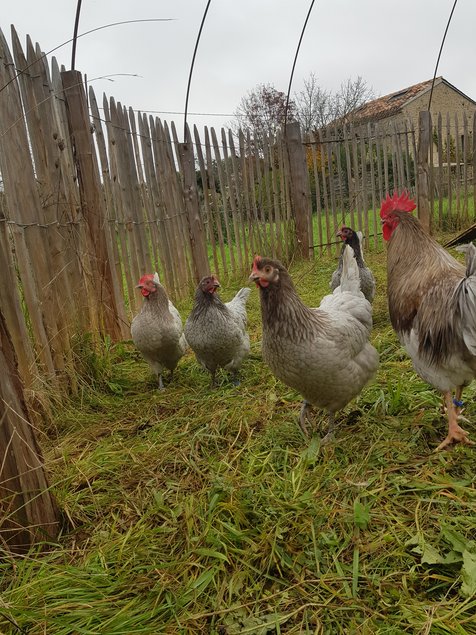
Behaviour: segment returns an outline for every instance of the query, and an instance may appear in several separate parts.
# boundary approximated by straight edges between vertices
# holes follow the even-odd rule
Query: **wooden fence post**
[[[59,528],[59,514],[53,497],[48,487],[41,454],[31,425],[23,398],[23,389],[18,374],[16,357],[3,314],[0,312],[0,386],[0,450],[2,458],[0,470],[0,536],[2,541],[14,553],[26,552],[33,544],[43,541],[53,540],[57,537]]]
[[[431,224],[430,195],[430,168],[428,159],[432,133],[432,125],[430,111],[423,111],[419,113],[419,124],[418,147],[417,161],[418,197],[417,201],[418,207],[418,217],[424,229],[431,234]]]
[[[99,325],[115,340],[121,339],[121,329],[118,317],[119,313],[114,294],[113,273],[113,254],[107,239],[104,223],[107,222],[104,206],[104,195],[102,191],[89,118],[85,91],[80,71],[63,71],[61,75],[71,137],[75,152],[74,153],[76,163],[81,204],[83,215],[88,227],[90,243],[94,252],[90,256],[93,269],[91,282],[96,294],[99,304],[97,308],[100,316]]]
[[[195,160],[190,133],[187,126],[186,136],[187,141],[179,145],[179,149],[181,161],[183,168],[183,181],[184,197],[189,234],[194,274],[197,283],[210,272],[206,243],[206,236],[200,214],[200,208],[197,189],[195,169]]]
[[[312,254],[312,246],[309,237],[309,219],[312,213],[310,191],[309,174],[306,160],[306,156],[301,137],[299,124],[296,121],[287,125],[285,133],[285,137],[289,160],[289,165],[291,180],[290,186],[291,200],[291,206],[294,214],[299,252],[302,258],[309,259]]]

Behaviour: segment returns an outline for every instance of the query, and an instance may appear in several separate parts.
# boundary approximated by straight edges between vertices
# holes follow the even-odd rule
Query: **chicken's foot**
[[[217,385],[216,372],[214,371],[210,371],[211,373],[211,379],[210,388],[212,389],[216,388],[218,384]]]
[[[435,450],[435,452],[440,450],[446,447],[452,443],[458,443],[458,442],[469,445],[475,445],[468,437],[470,434],[461,427],[458,422],[459,419],[464,419],[461,414],[461,408],[454,405],[451,392],[446,392],[444,395],[445,402],[448,419],[448,435]],[[456,393],[460,398],[462,390],[458,394],[458,388]]]
[[[329,443],[333,441],[334,439],[334,431],[336,426],[335,417],[335,413],[333,412],[329,412],[329,425],[328,430],[326,434],[322,439],[321,442],[321,446]]]
[[[308,428],[306,422],[307,414],[310,409],[310,404],[305,400],[304,400],[301,408],[299,420],[299,424],[303,433],[306,438],[309,438],[309,433]]]
[[[231,381],[234,386],[238,386],[240,385],[240,381],[239,374],[237,370],[235,370],[231,372]]]

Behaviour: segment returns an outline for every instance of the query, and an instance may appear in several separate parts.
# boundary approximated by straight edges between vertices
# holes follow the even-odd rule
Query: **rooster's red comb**
[[[382,220],[390,213],[394,211],[412,212],[416,207],[415,200],[411,199],[407,191],[403,191],[400,197],[396,191],[391,198],[387,192],[385,200],[382,203],[380,211],[380,216]]]

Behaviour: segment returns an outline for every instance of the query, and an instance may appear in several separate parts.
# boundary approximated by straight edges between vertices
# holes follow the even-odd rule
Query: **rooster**
[[[169,299],[164,288],[160,283],[158,273],[142,275],[137,286],[141,291],[144,300],[141,311],[133,320],[131,326],[132,340],[157,377],[160,391],[164,388],[162,375],[165,369],[169,370],[171,379],[178,362],[185,352],[186,342],[183,332],[182,320],[178,311]]]
[[[341,285],[322,299],[319,308],[308,308],[299,297],[288,272],[281,263],[267,258],[255,257],[250,278],[256,283],[260,293],[263,332],[262,347],[263,358],[277,378],[304,396],[299,422],[304,435],[308,436],[306,420],[310,406],[314,405],[327,410],[329,417],[329,429],[321,443],[325,443],[333,438],[335,423],[335,413],[347,405],[362,389],[378,368],[378,352],[369,342],[372,325],[372,307],[360,291],[359,270],[351,247],[346,246],[344,252]]]
[[[387,259],[388,281],[388,299],[391,322],[402,344],[411,358],[416,372],[426,381],[442,393],[448,420],[448,434],[436,450],[444,448],[452,443],[460,442],[470,444],[467,432],[460,426],[463,388],[476,377],[476,249],[473,244],[466,245],[466,267],[453,258],[448,252],[426,233],[417,219],[410,214],[417,206],[405,192],[400,196],[396,193],[391,197],[387,194],[380,211],[383,227],[383,237],[388,242]]]
[[[374,277],[371,270],[367,267],[364,260],[361,246],[362,236],[362,232],[356,232],[352,229],[343,225],[336,235],[340,237],[344,242],[337,269],[333,272],[330,284],[332,291],[340,285],[343,263],[343,256],[346,245],[349,245],[353,250],[359,269],[361,291],[371,304],[374,298],[376,285]]]
[[[247,318],[246,305],[251,289],[247,287],[242,288],[230,302],[223,303],[216,292],[221,285],[213,274],[202,279],[197,287],[193,309],[185,324],[185,335],[188,343],[194,352],[199,363],[211,373],[211,387],[216,387],[216,372],[218,368],[222,367],[231,372],[234,384],[238,384],[238,372],[244,359],[248,355],[250,348],[249,336],[246,330]]]

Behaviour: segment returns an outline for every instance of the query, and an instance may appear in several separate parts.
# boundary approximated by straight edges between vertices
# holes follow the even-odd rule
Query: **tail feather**
[[[355,258],[353,249],[346,244],[343,255],[343,265],[340,286],[341,291],[347,291],[355,294],[359,294],[361,290],[360,285],[360,275],[358,266]]]
[[[466,254],[465,258],[466,266],[466,277],[472,276],[476,274],[476,246],[472,242],[463,245],[457,246],[455,250]]]
[[[225,304],[228,308],[237,318],[244,330],[246,328],[247,320],[246,303],[251,292],[251,287],[242,287],[237,293],[232,300]]]
[[[457,295],[461,320],[461,328],[464,341],[472,355],[476,355],[476,246],[472,243],[456,247],[457,251],[465,253],[466,267],[466,276],[462,281],[457,290]]]
[[[249,287],[242,287],[237,293],[233,299],[232,302],[236,301],[241,303],[245,305],[251,292],[251,288]]]

